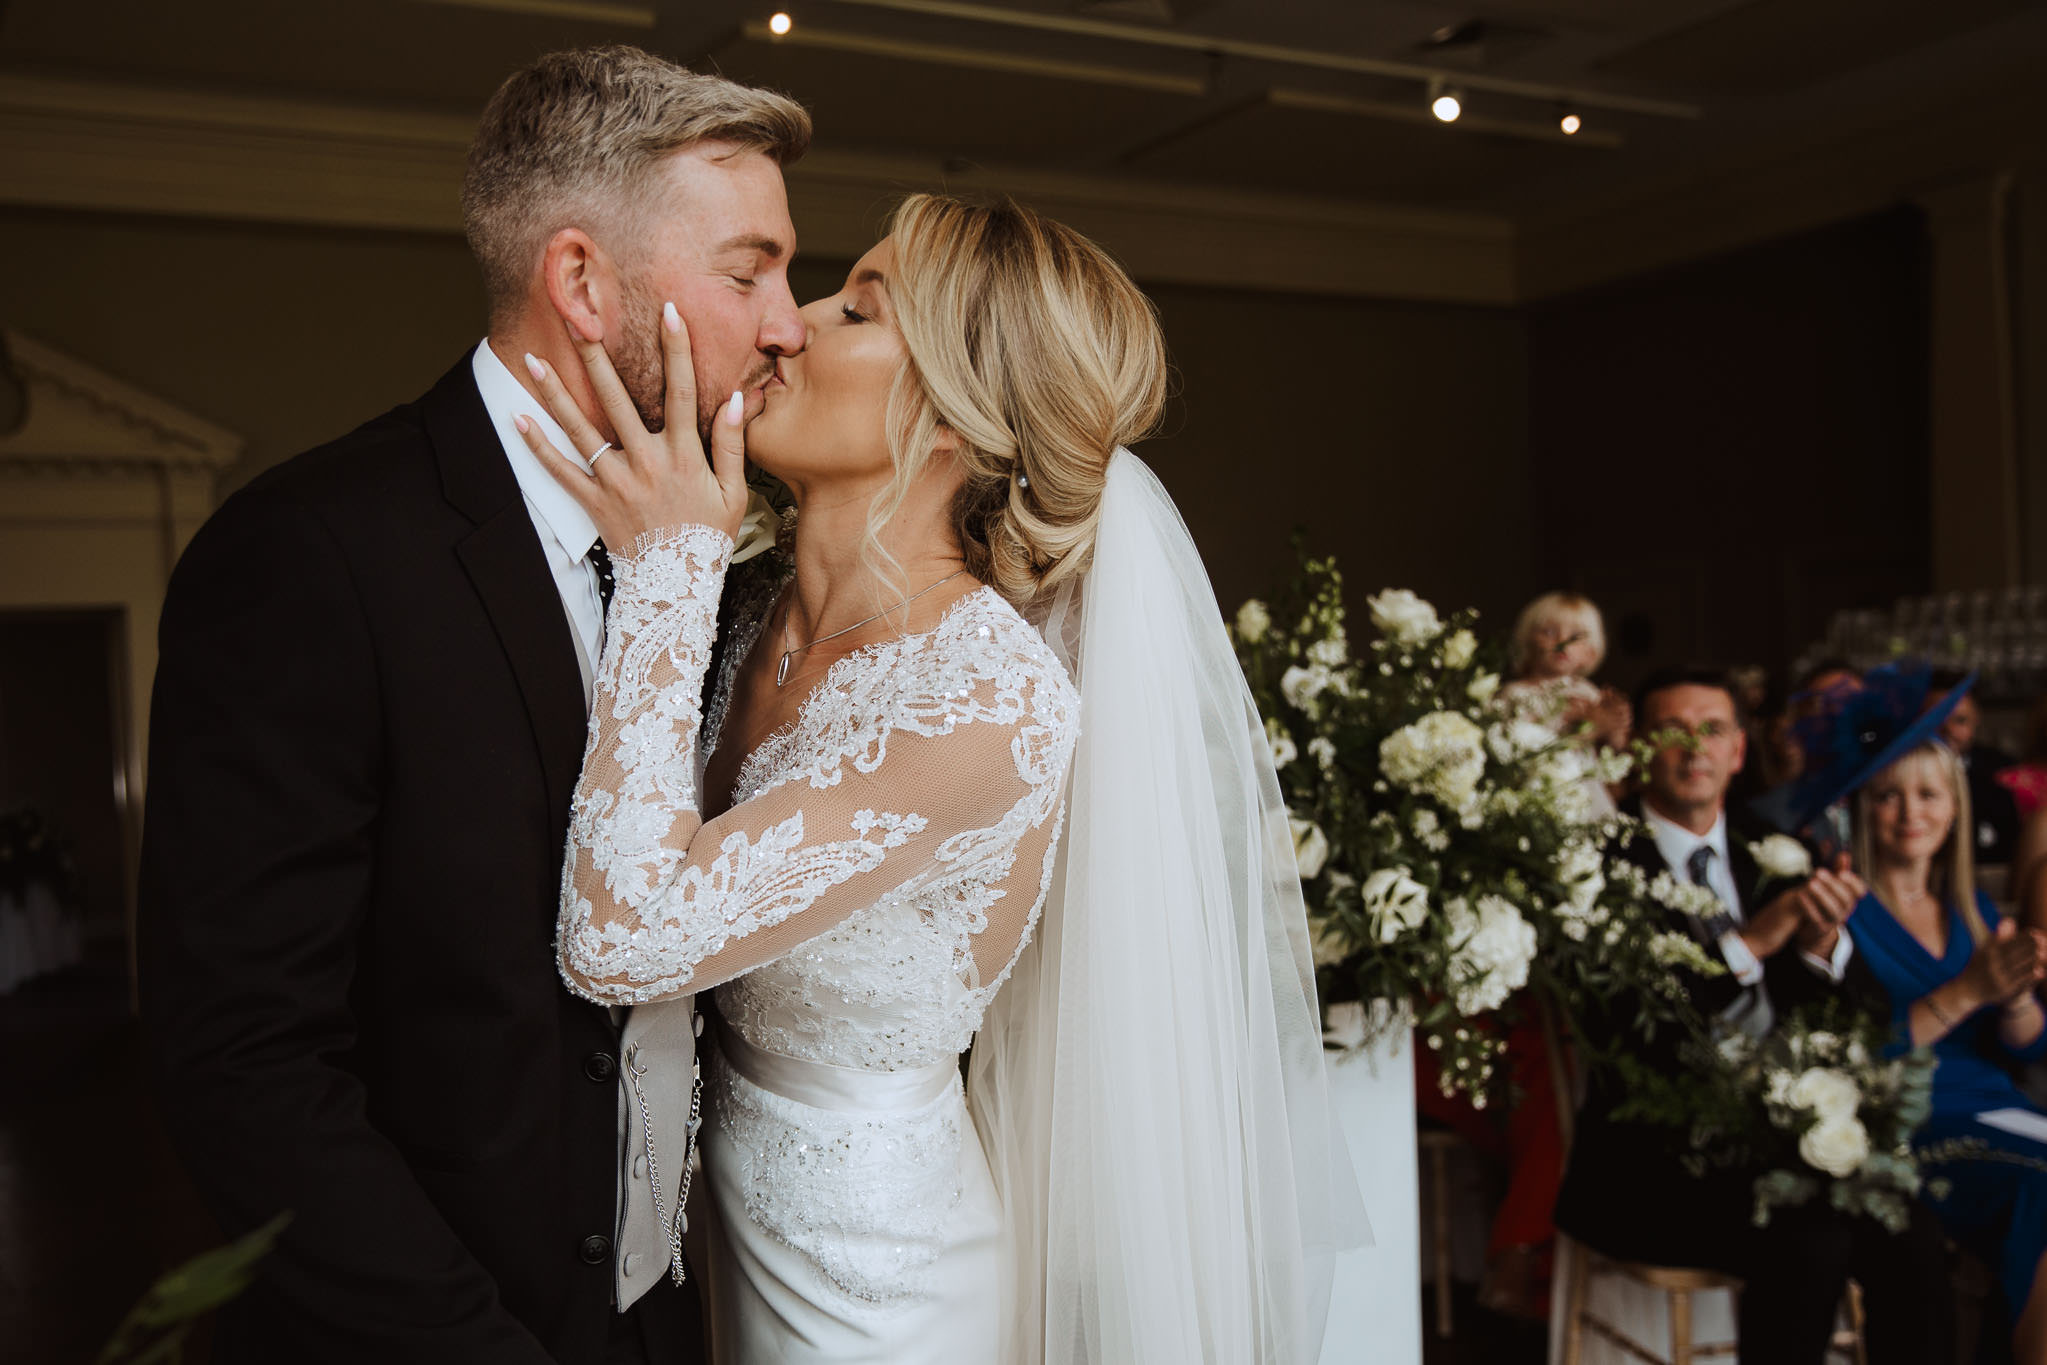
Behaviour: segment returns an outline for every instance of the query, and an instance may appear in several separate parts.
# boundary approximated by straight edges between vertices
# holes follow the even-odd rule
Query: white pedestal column
[[[1422,1358],[1417,1158],[1411,1030],[1404,1025],[1389,1029],[1373,1044],[1352,1054],[1328,1054],[1332,1105],[1347,1140],[1375,1240],[1374,1245],[1344,1253],[1338,1260],[1321,1365],[1418,1365]]]

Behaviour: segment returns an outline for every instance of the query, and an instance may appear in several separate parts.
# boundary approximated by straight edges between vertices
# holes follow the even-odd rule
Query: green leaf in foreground
[[[97,1365],[154,1365],[181,1360],[184,1340],[197,1319],[235,1298],[251,1284],[258,1264],[270,1251],[292,1215],[286,1212],[228,1245],[203,1253],[162,1276],[152,1285],[125,1318],[97,1359]]]

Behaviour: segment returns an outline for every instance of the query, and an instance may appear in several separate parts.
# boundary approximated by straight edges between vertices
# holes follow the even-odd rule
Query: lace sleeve
[[[696,777],[702,688],[730,540],[708,527],[647,536],[614,559],[616,585],[564,867],[558,946],[563,978],[575,992],[604,1003],[637,1004],[708,988],[776,957],[882,899],[971,886],[958,899],[979,909],[967,928],[1003,959],[1020,942],[1041,898],[1072,735],[1068,686],[1017,659],[928,659],[925,673],[893,681],[912,700],[891,709],[891,724],[807,758],[800,771],[706,824],[701,819]]]

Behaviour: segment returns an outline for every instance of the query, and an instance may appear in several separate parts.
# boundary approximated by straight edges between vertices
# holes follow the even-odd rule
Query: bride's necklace
[[[779,688],[786,683],[792,656],[849,633],[886,615],[909,605],[965,572],[964,566],[877,613],[833,633],[815,638],[803,644],[792,646],[781,653],[775,676],[775,683]],[[785,643],[789,638],[788,617],[786,613],[783,632]]]

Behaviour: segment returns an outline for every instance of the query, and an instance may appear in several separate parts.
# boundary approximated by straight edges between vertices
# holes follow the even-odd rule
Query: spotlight
[[[1449,123],[1456,121],[1462,113],[1461,93],[1454,88],[1446,86],[1440,80],[1431,82],[1429,90],[1431,112],[1440,122]]]
[[[1567,110],[1560,118],[1559,125],[1562,132],[1568,136],[1577,134],[1582,127],[1582,120],[1576,112]]]
[[[771,16],[768,21],[768,27],[771,33],[777,37],[786,36],[791,30],[793,26],[793,20],[787,12],[778,11]]]

